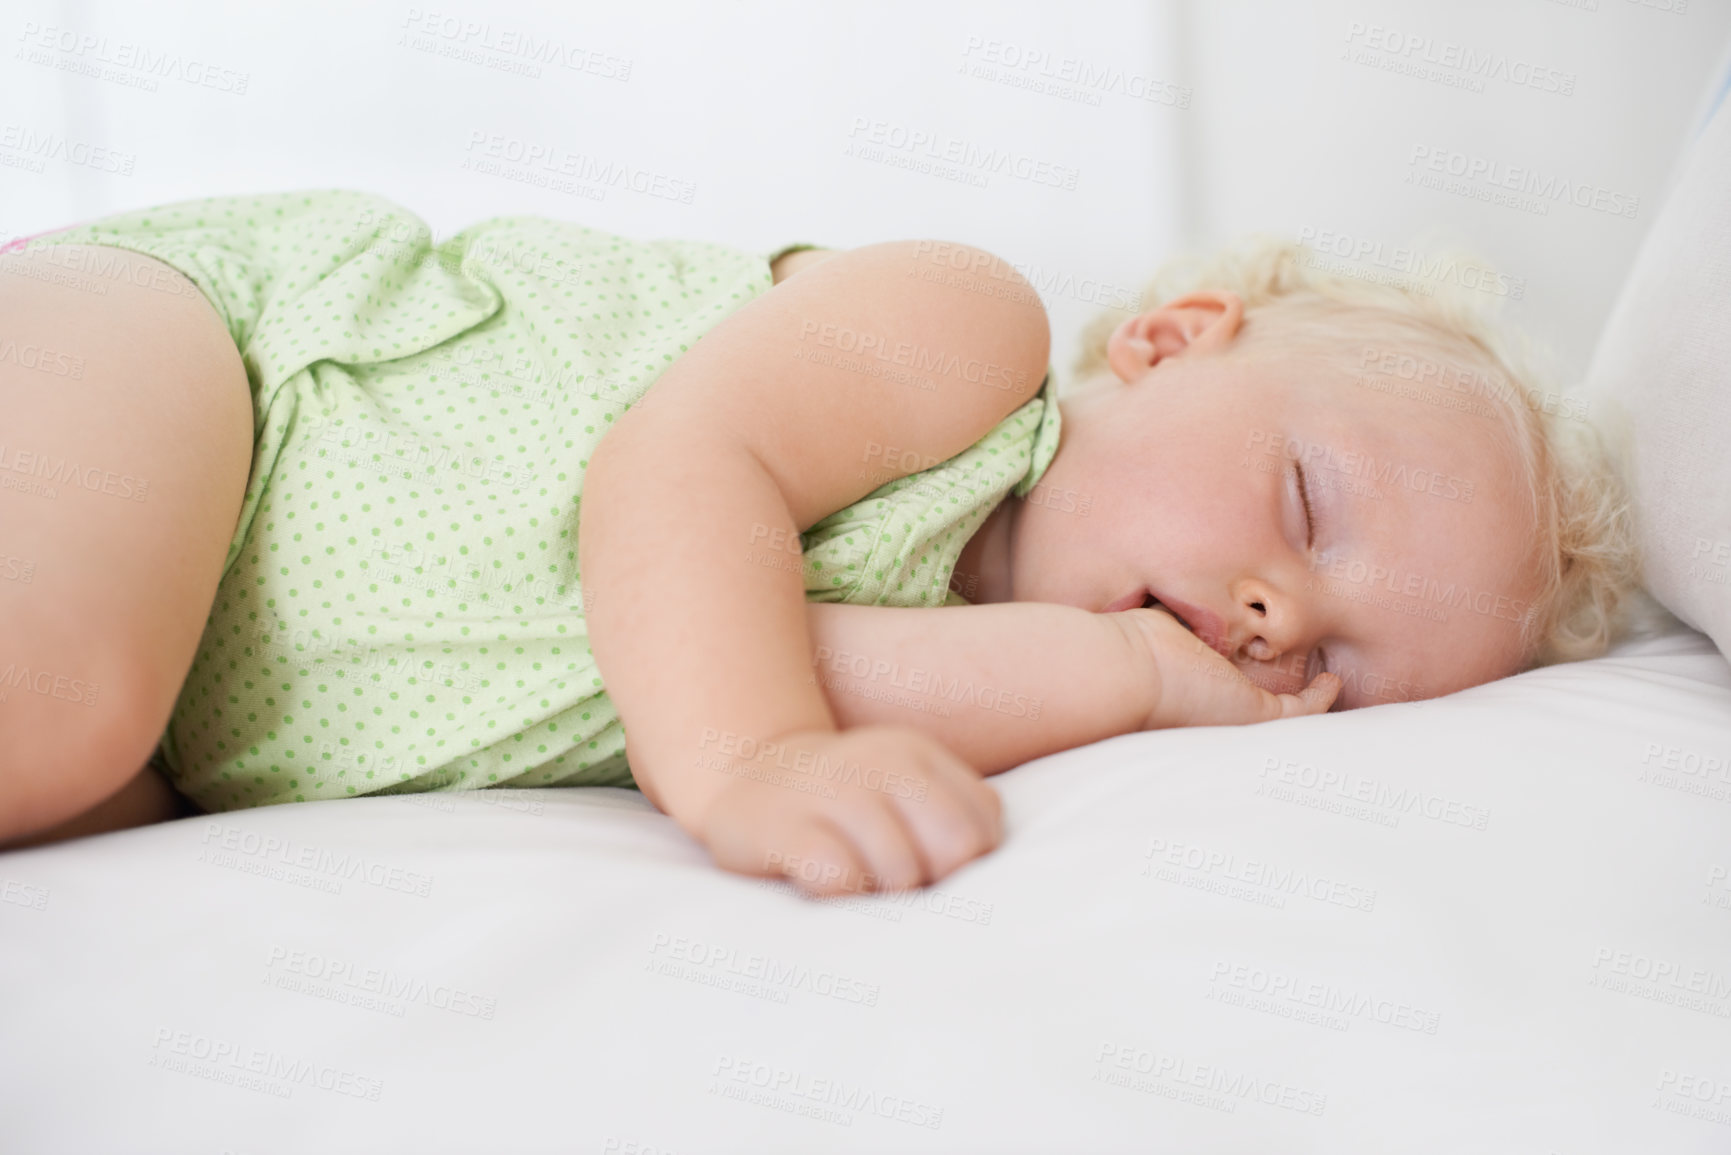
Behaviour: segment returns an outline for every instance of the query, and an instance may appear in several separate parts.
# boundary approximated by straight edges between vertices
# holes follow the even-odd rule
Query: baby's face
[[[1042,480],[1014,512],[1009,565],[1012,600],[1059,602],[1099,612],[1140,606],[1155,598],[1256,682],[1275,692],[1293,691],[1326,667],[1344,680],[1335,709],[1432,697],[1514,673],[1521,663],[1520,624],[1538,588],[1530,566],[1534,527],[1512,446],[1496,435],[1500,417],[1469,414],[1355,383],[1353,373],[1299,356],[1234,356],[1229,338],[1161,357],[1126,342],[1123,328],[1114,339],[1112,371],[1061,400],[1061,445]]]

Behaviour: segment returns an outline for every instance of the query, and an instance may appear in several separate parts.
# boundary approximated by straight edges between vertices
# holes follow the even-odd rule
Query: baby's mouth
[[[1162,610],[1178,621],[1183,628],[1213,648],[1218,649],[1208,638],[1198,632],[1193,623],[1183,614],[1160,600],[1151,588],[1145,587],[1140,591],[1128,594],[1104,607],[1100,612],[1106,613],[1123,612],[1136,608],[1148,609],[1155,608]]]
[[[1141,608],[1147,609],[1152,608],[1161,609],[1175,618],[1187,630],[1193,634],[1197,631],[1179,614],[1174,610],[1164,605],[1149,591],[1145,597]]]
[[[1143,591],[1143,608],[1158,608],[1171,615],[1189,632],[1205,645],[1229,659],[1233,656],[1226,623],[1205,606],[1181,603],[1182,610],[1159,599],[1150,587]]]

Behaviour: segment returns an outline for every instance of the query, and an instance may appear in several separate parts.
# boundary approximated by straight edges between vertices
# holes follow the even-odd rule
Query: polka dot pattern
[[[965,599],[949,588],[954,568],[964,547],[992,511],[1010,492],[1025,498],[1056,454],[1060,431],[1055,379],[1049,370],[1039,394],[1021,406],[972,447],[932,468],[896,479],[810,527],[801,537],[806,600],[911,607],[965,604]]]
[[[210,616],[161,745],[175,785],[208,811],[367,794],[515,786],[631,785],[621,728],[587,644],[576,544],[582,482],[590,455],[610,425],[706,330],[769,288],[774,257],[695,241],[641,241],[535,216],[492,218],[435,245],[426,224],[391,200],[344,190],[194,200],[104,218],[55,235],[55,243],[106,244],[148,254],[184,272],[218,311],[242,355],[255,408],[253,470]],[[1024,473],[1024,494],[1056,448],[1056,412],[1048,387],[971,449],[932,470],[890,484],[812,528],[808,598],[912,605],[939,603],[966,537]]]

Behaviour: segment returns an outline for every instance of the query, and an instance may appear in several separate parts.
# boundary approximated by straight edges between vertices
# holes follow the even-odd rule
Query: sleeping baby
[[[1095,322],[1074,385],[1060,401],[1049,390],[1046,317],[1029,285],[997,257],[964,246],[910,240],[809,257],[813,265],[727,319],[659,380],[653,402],[617,426],[590,466],[581,552],[586,584],[596,595],[589,636],[615,702],[633,724],[626,748],[639,787],[734,871],[787,874],[815,893],[931,883],[999,842],[1001,811],[983,777],[1051,752],[1140,729],[1253,722],[1435,696],[1605,648],[1634,575],[1626,506],[1593,432],[1569,407],[1526,386],[1486,321],[1460,300],[1312,274],[1299,246],[1260,241],[1159,279],[1149,308]],[[861,464],[925,470],[869,492]],[[785,541],[816,573],[769,563]]]
[[[1056,751],[1143,729],[1253,723],[1433,697],[1606,648],[1637,577],[1625,500],[1594,428],[1566,401],[1542,393],[1481,312],[1440,285],[1404,288],[1324,275],[1301,245],[1259,240],[1162,272],[1140,305],[1100,316],[1060,398],[1046,315],[1032,286],[1003,259],[967,244],[909,239],[832,252],[802,244],[761,254],[694,240],[641,241],[538,216],[496,217],[436,242],[424,221],[370,193],[318,190],[191,201],[113,216],[34,239],[10,261],[35,284],[114,281],[102,309],[160,308],[186,296],[238,352],[253,410],[252,464],[206,619],[142,733],[162,736],[153,763],[179,794],[204,811],[367,795],[569,785],[636,786],[732,872],[789,878],[810,894],[898,889],[940,880],[1003,838],[993,774]],[[172,513],[172,479],[157,479],[151,497]]]

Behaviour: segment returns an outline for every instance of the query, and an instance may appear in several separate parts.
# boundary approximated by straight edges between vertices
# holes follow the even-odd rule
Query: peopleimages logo
[[[1547,215],[1549,202],[1565,201],[1577,207],[1632,219],[1636,217],[1641,199],[1586,182],[1575,181],[1555,173],[1545,173],[1535,167],[1510,165],[1502,161],[1438,146],[1414,144],[1409,159],[1408,181],[1443,191],[1477,190],[1478,199],[1492,199],[1483,193],[1495,193],[1512,207]],[[1459,188],[1428,175],[1434,173],[1457,179]]]
[[[805,1072],[776,1066],[745,1055],[722,1055],[716,1060],[712,1075],[711,1094],[753,1089],[774,1097],[764,1104],[796,1114],[806,1114],[801,1108],[826,1108],[938,1130],[942,1124],[944,1108],[904,1096],[889,1094],[843,1078],[814,1077]],[[727,1097],[744,1097],[735,1093]]]
[[[1256,793],[1288,800],[1271,788],[1310,792],[1318,797],[1328,795],[1387,811],[1394,817],[1411,814],[1438,822],[1482,831],[1488,828],[1489,810],[1428,792],[1418,787],[1387,782],[1329,768],[1320,768],[1310,763],[1298,763],[1269,756],[1261,769]]]
[[[22,46],[15,59],[121,83],[150,92],[158,91],[158,80],[169,79],[236,95],[246,95],[251,74],[131,41],[112,41],[108,36],[26,21],[18,37]],[[51,54],[60,53],[59,62]]]
[[[1213,965],[1209,981],[1212,987],[1233,988],[1279,1001],[1284,1000],[1318,1009],[1326,1014],[1365,1019],[1385,1025],[1428,1035],[1437,1035],[1440,1025],[1440,1011],[1416,1005],[1409,1001],[1374,995],[1355,986],[1344,986],[1319,980],[1304,979],[1288,973],[1232,960],[1218,960]]]
[[[527,140],[478,129],[469,131],[463,167],[504,176],[514,170],[500,169],[500,165],[514,165],[542,176],[567,177],[578,183],[606,188],[617,186],[633,192],[688,204],[693,202],[696,183],[595,155],[571,150],[557,143]]]
[[[849,144],[843,155],[888,162],[892,157],[905,156],[919,161],[955,165],[959,173],[983,179],[989,174],[1002,175],[1067,190],[1076,190],[1080,172],[1077,168],[1047,161],[1013,148],[983,145],[943,133],[863,116],[853,116],[848,133]]]
[[[1342,475],[1365,479],[1373,484],[1393,488],[1402,488],[1469,504],[1474,494],[1474,482],[1432,469],[1409,467],[1405,462],[1378,459],[1357,451],[1343,451],[1334,446],[1262,430],[1251,430],[1247,438],[1246,455],[1255,452],[1267,456],[1281,456]]]
[[[71,165],[124,176],[132,175],[137,159],[135,154],[71,139],[52,131],[38,132],[28,127],[13,123],[0,128],[0,148],[42,160],[55,159]],[[45,171],[39,165],[34,171]]]
[[[932,695],[942,700],[957,703],[963,702],[1006,715],[1038,719],[1044,700],[960,677],[951,677],[946,681],[943,671],[910,666],[862,653],[858,654],[821,645],[815,648],[811,663],[814,668],[824,665],[832,672],[871,682],[886,681],[888,685],[914,693]]]
[[[1721,567],[1731,565],[1731,541],[1718,541],[1696,536],[1690,560],[1699,563],[1705,558],[1709,564]]]
[[[1574,94],[1576,75],[1498,52],[1475,49],[1455,42],[1358,21],[1348,21],[1346,41],[1373,54],[1361,58],[1348,52],[1348,60],[1385,67],[1391,64],[1428,67],[1461,74],[1456,79],[1414,68],[1412,74],[1421,78],[1473,82],[1474,91],[1482,91],[1482,80],[1495,80],[1565,96]],[[1392,71],[1404,71],[1403,67],[1392,67]]]
[[[962,51],[964,59],[962,71],[972,76],[1099,106],[1102,92],[1183,109],[1188,108],[1194,93],[1189,86],[1161,81],[1145,75],[1067,55],[1056,55],[1046,50],[1021,46],[1014,42],[969,35]]]
[[[1143,308],[1144,294],[1138,290],[1062,269],[1049,269],[1030,261],[1006,261],[975,247],[947,242],[924,240],[916,242],[908,275],[1017,302],[1034,304],[1044,297],[1066,297],[1107,308],[1135,311]]]
[[[958,377],[971,383],[1004,390],[1026,388],[1029,376],[1025,370],[973,357],[963,358],[957,353],[892,339],[885,334],[858,330],[824,321],[803,319],[798,340],[823,348],[888,362],[921,373]],[[813,354],[797,349],[794,357],[814,360]]]
[[[404,33],[398,43],[418,49],[430,48],[438,41],[448,42],[446,46],[497,54],[500,58],[518,58],[523,62],[556,65],[570,71],[587,73],[600,78],[625,82],[629,80],[634,61],[630,58],[616,56],[550,35],[541,35],[530,29],[467,19],[450,13],[409,6],[401,23]],[[409,41],[410,36],[423,38]]]
[[[1313,558],[1309,567],[1311,572],[1321,575],[1325,580],[1356,589],[1370,590],[1375,589],[1453,609],[1465,609],[1476,614],[1512,622],[1527,622],[1537,614],[1538,606],[1492,589],[1475,588],[1465,582],[1443,582],[1436,577],[1362,559],[1337,556],[1325,562],[1321,557]]]
[[[390,1001],[391,1013],[400,1014],[402,1005],[417,1002],[434,1009],[490,1021],[496,1014],[497,998],[478,994],[447,983],[430,982],[422,976],[401,974],[387,967],[365,965],[351,960],[274,944],[269,948],[265,965],[266,979],[276,986],[342,1002],[348,994],[374,995]]]
[[[6,268],[8,275],[25,275],[68,285],[79,290],[107,293],[107,282],[122,282],[174,296],[200,296],[200,291],[185,275],[152,259],[127,251],[96,245],[90,246],[57,244],[53,233],[43,238],[24,238],[18,249],[0,245],[0,252],[26,252],[37,262],[60,272],[50,274],[46,268],[28,272],[30,266]],[[77,370],[68,375],[77,378],[83,377],[83,358],[76,358]]]
[[[1477,263],[1446,255],[1431,256],[1413,246],[1388,247],[1380,240],[1307,225],[1300,228],[1297,240],[1319,254],[1370,265],[1420,280],[1452,283],[1466,289],[1515,300],[1523,299],[1527,282],[1525,278],[1502,273]]]
[[[1236,853],[1154,836],[1143,856],[1149,860],[1142,873],[1155,877],[1162,877],[1149,868],[1159,864],[1173,871],[1166,881],[1180,881],[1179,870],[1202,876],[1216,875],[1221,879],[1286,895],[1298,895],[1318,901],[1369,912],[1374,908],[1377,890],[1290,866],[1252,858],[1240,858]]]
[[[1328,1096],[1320,1092],[1234,1070],[1212,1063],[1199,1063],[1189,1057],[1158,1052],[1131,1044],[1103,1041],[1099,1046],[1091,1079],[1130,1089],[1173,1097],[1168,1091],[1198,1093],[1191,1088],[1214,1094],[1190,1100],[1197,1105],[1234,1113],[1239,1102],[1249,1101],[1311,1115],[1323,1115]]]
[[[162,1026],[156,1030],[149,1065],[215,1081],[233,1083],[250,1078],[253,1082],[249,1089],[263,1090],[287,1099],[297,1085],[376,1102],[382,1096],[382,1080],[320,1062],[212,1036]]]
[[[384,889],[425,897],[429,895],[434,881],[432,877],[346,850],[338,850],[214,822],[207,822],[201,844],[204,848],[275,863],[325,876],[327,880],[355,880]],[[220,866],[232,863],[210,858]]]
[[[0,702],[8,701],[9,691],[22,690],[91,707],[95,706],[102,685],[55,672],[8,661],[0,670]]]
[[[41,479],[47,484],[38,487],[46,497],[57,498],[61,487],[80,488],[130,501],[146,501],[149,495],[149,481],[126,474],[118,474],[99,465],[83,463],[68,457],[56,457],[50,452],[26,450],[0,443],[0,473],[13,472]]]

